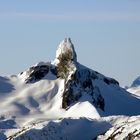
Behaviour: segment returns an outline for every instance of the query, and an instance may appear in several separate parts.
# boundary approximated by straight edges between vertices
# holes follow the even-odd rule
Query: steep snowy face
[[[55,63],[57,64],[59,61],[59,57],[63,54],[70,52],[72,55],[72,60],[76,62],[77,60],[77,55],[75,51],[74,46],[72,43],[70,38],[65,38],[60,44],[56,52],[56,56]]]

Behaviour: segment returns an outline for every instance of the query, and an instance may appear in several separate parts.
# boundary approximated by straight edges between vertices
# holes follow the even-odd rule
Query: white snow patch
[[[100,116],[96,109],[92,104],[87,101],[85,102],[83,102],[77,103],[71,107],[70,108],[66,113],[67,114],[63,117],[71,117],[76,118],[83,117],[95,119],[96,118],[97,119],[98,118],[99,120]]]

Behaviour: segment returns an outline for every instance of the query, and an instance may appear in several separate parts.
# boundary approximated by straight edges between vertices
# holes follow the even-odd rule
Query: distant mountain
[[[140,121],[138,116],[140,112],[139,108],[140,104],[140,99],[134,96],[119,86],[119,82],[112,78],[107,77],[81,64],[77,60],[77,55],[73,44],[72,43],[70,38],[65,38],[60,44],[56,52],[56,58],[51,62],[40,62],[20,74],[7,77],[0,77],[0,130],[0,139],[20,139],[24,140],[28,139],[35,140],[60,140],[75,140],[79,139],[82,140],[101,139],[105,139],[110,137],[115,138],[128,138],[131,133],[137,138],[140,136],[140,128],[135,132],[135,127],[126,133],[125,130],[130,129],[127,125],[128,123],[133,126],[135,124],[125,121],[131,119],[132,116],[139,124]],[[120,124],[125,124],[124,128],[118,125],[118,132],[121,127],[122,129],[121,133],[115,134],[116,124],[114,123],[119,120]]]
[[[133,82],[131,86],[131,87],[135,87],[140,86],[140,76],[136,78]]]
[[[127,90],[127,91],[131,93],[136,97],[140,99],[140,76],[134,80],[132,84]]]

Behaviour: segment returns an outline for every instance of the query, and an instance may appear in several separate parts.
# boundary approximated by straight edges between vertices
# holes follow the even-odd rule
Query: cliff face
[[[73,104],[79,101],[83,101],[87,100],[88,97],[89,99],[89,101],[96,107],[101,109],[104,110],[104,100],[100,92],[99,88],[95,86],[93,81],[97,78],[96,74],[92,71],[85,67],[81,65],[77,62],[77,55],[75,51],[74,46],[72,43],[70,38],[68,38],[61,42],[58,49],[56,53],[56,57],[55,61],[57,72],[58,77],[64,79],[64,88],[62,104],[62,108],[67,109]]]

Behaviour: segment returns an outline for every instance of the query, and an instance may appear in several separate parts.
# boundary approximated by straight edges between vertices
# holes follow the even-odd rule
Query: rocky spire
[[[68,52],[69,50],[72,54],[72,60],[76,62],[77,60],[77,56],[75,51],[74,46],[72,43],[70,38],[65,38],[60,44],[58,47],[57,51],[56,52],[56,56],[55,63],[58,63],[59,59],[58,61],[59,56]]]

